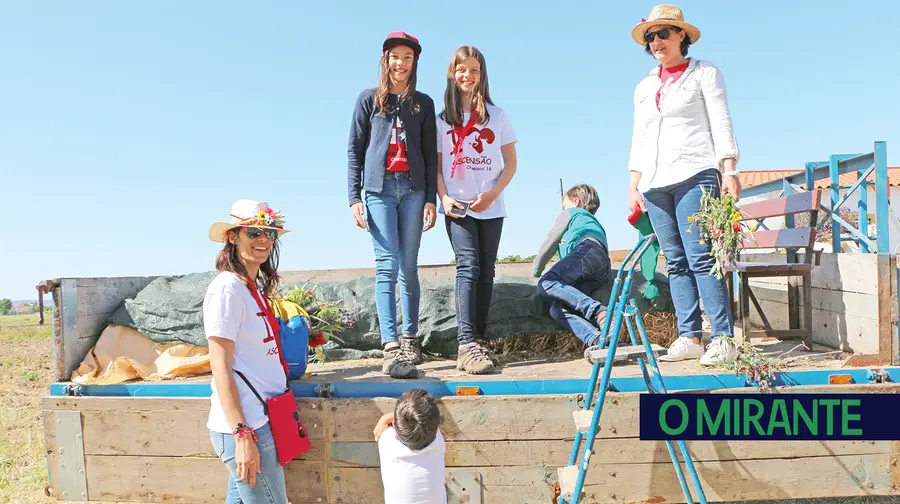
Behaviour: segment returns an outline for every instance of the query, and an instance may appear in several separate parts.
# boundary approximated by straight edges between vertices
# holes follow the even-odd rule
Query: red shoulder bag
[[[285,372],[286,383],[284,392],[277,396],[264,400],[241,372],[236,370],[237,375],[244,381],[263,405],[264,412],[268,418],[270,427],[275,442],[277,454],[280,463],[283,467],[297,456],[311,449],[311,444],[300,416],[299,408],[287,381],[288,372],[288,366],[282,356],[280,337],[280,326],[267,300],[262,300],[256,288],[249,288],[261,311],[258,316],[264,317],[266,323],[267,335],[275,339],[281,364]]]

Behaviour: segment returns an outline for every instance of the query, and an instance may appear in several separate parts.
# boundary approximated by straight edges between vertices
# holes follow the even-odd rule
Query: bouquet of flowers
[[[305,285],[283,294],[286,300],[299,304],[309,315],[311,324],[309,342],[309,347],[315,351],[317,361],[321,362],[325,360],[325,356],[322,346],[328,341],[333,340],[343,343],[338,335],[346,328],[353,328],[353,321],[350,312],[345,309],[342,302],[328,303],[318,300],[315,294],[315,286],[309,288]]]
[[[756,383],[759,389],[764,391],[771,389],[771,384],[775,381],[777,374],[784,370],[785,363],[780,358],[764,354],[760,352],[745,341],[740,349],[739,347],[737,358],[723,365],[723,368],[735,373],[735,376],[744,375],[748,384]]]
[[[710,243],[712,250],[712,255],[715,261],[711,273],[721,280],[724,274],[724,267],[736,263],[741,247],[741,234],[745,226],[741,221],[742,217],[736,201],[731,195],[726,195],[722,198],[717,198],[701,187],[702,192],[700,210],[687,220],[698,227],[701,237],[701,244]],[[690,228],[686,231],[691,232]]]

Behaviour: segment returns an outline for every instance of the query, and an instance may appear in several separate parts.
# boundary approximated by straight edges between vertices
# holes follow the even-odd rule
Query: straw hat
[[[272,210],[266,202],[262,202],[250,200],[238,200],[233,204],[229,222],[215,222],[210,226],[208,234],[210,239],[215,242],[225,242],[227,231],[236,227],[253,227],[278,230],[278,238],[290,231],[283,228],[284,218],[281,212]]]
[[[673,5],[663,4],[654,6],[649,16],[633,28],[632,33],[633,38],[640,46],[645,46],[646,42],[644,36],[648,28],[655,25],[669,25],[676,26],[684,30],[690,38],[691,43],[695,43],[699,40],[701,33],[697,27],[684,21],[684,16],[682,10],[678,7]]]

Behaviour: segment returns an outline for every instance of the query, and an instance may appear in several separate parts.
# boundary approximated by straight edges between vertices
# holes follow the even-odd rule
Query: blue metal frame
[[[778,197],[811,190],[817,180],[829,178],[831,208],[821,207],[832,224],[832,247],[835,253],[840,253],[842,241],[854,241],[862,253],[876,252],[880,254],[890,253],[889,194],[886,149],[886,141],[876,141],[872,152],[863,154],[830,155],[828,161],[806,163],[803,172],[747,188],[742,191],[742,197],[750,197],[779,191]],[[858,226],[853,226],[840,217],[840,209],[854,193],[858,194],[857,212],[858,218]],[[875,186],[876,236],[870,236],[868,232],[869,222],[869,204],[867,191],[870,186]],[[840,186],[839,175],[854,172],[858,174],[857,182],[849,186]],[[784,226],[790,228],[794,226],[794,216],[786,216]],[[842,237],[841,229],[849,231],[851,237]],[[874,183],[866,180],[874,171],[875,177]],[[847,190],[846,195],[840,196],[840,190]],[[826,219],[819,222],[819,226],[823,225]]]
[[[607,316],[600,337],[598,346],[601,347],[608,340],[609,347],[603,367],[603,375],[598,385],[595,380],[602,363],[596,361],[593,366],[592,380],[589,384],[584,403],[584,410],[593,410],[590,425],[586,436],[577,430],[568,466],[574,466],[580,453],[582,453],[576,481],[571,496],[567,495],[560,497],[560,502],[567,504],[579,504],[591,458],[607,391],[611,388],[611,373],[618,344],[620,330],[624,322],[633,345],[644,345],[645,357],[637,357],[645,389],[653,393],[666,393],[666,389],[636,304],[630,296],[630,289],[635,267],[651,245],[656,241],[656,236],[652,234],[641,238],[622,264],[609,300],[614,307],[613,317]],[[701,504],[707,503],[697,472],[686,445],[682,440],[678,444]],[[687,502],[693,504],[693,499],[682,470],[680,462],[671,442],[667,440],[667,447]],[[596,400],[592,400],[595,384],[599,387]],[[643,359],[646,359],[653,371],[652,378]],[[612,331],[609,322],[609,318],[614,318]],[[581,450],[582,438],[585,438],[583,453]],[[629,261],[636,255],[634,261],[628,266]],[[619,282],[625,270],[624,281]],[[618,290],[620,282],[622,286],[621,294]]]
[[[331,398],[346,398],[398,397],[409,388],[422,388],[439,397],[455,396],[457,387],[478,387],[484,396],[561,394],[583,394],[591,381],[587,379],[564,379],[556,380],[460,381],[436,382],[412,380],[330,384]],[[209,383],[151,383],[139,382],[110,385],[79,385],[63,382],[50,384],[49,392],[51,396],[60,397],[74,394],[82,396],[97,397],[209,397],[211,392]],[[676,375],[663,377],[664,386],[670,391],[716,390],[759,386],[731,373],[720,374]],[[868,382],[868,369],[854,369],[812,370],[780,373],[771,386],[799,386],[828,385],[830,375],[850,375],[853,383],[864,384]],[[613,377],[610,381],[610,389],[617,392],[649,392],[642,377]],[[298,380],[291,383],[291,389],[297,398],[319,398],[319,387],[324,384]],[[900,382],[900,367],[883,368],[892,382]]]

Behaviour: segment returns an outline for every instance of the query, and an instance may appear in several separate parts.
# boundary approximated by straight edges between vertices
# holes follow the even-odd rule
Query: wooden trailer
[[[291,382],[314,448],[285,466],[291,503],[357,504],[383,502],[378,456],[371,431],[380,415],[392,410],[395,398],[410,387],[423,387],[438,397],[444,420],[442,428],[447,440],[446,475],[449,503],[554,503],[558,468],[567,465],[575,432],[572,413],[582,406],[591,368],[585,360],[506,362],[499,374],[471,377],[456,371],[454,360],[433,360],[423,365],[424,377],[416,380],[392,380],[378,374],[379,362],[339,362],[309,367],[315,375]],[[64,279],[50,283],[57,309],[53,315],[57,380],[42,403],[51,491],[58,499],[76,501],[184,503],[223,502],[228,472],[212,451],[205,425],[209,408],[210,376],[170,381],[78,386],[67,380],[93,345],[111,312],[124,299],[135,295],[150,278],[106,278],[102,279]],[[899,480],[897,441],[732,442],[693,441],[688,443],[709,502],[896,494]],[[636,365],[625,363],[615,366],[582,502],[685,502],[664,442],[639,440],[638,395],[646,390]],[[846,392],[897,393],[900,389],[900,367],[846,368],[846,360],[824,355],[780,375],[773,392],[838,393]],[[669,391],[756,392],[743,378],[689,363],[660,363]]]

